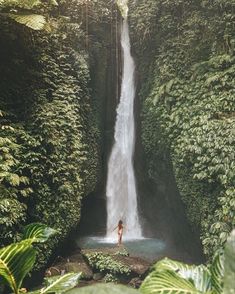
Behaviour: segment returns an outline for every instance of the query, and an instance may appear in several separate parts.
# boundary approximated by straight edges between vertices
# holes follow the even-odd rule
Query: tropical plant
[[[142,115],[142,140],[147,161],[148,175],[157,184],[161,174],[165,174],[165,167],[172,169],[176,179],[177,187],[186,208],[187,217],[194,231],[200,231],[204,252],[210,259],[214,253],[223,246],[232,229],[235,225],[234,181],[235,177],[234,154],[234,136],[235,114],[234,93],[235,64],[234,51],[235,47],[234,20],[234,1],[202,1],[198,0],[190,1],[166,0],[129,0],[131,7],[129,14],[133,43],[133,49],[137,55],[136,59],[141,81],[140,95],[143,102]]]
[[[47,27],[47,23],[46,18],[45,16],[40,14],[34,13],[34,10],[43,6],[43,2],[40,0],[1,0],[0,3],[0,15],[8,17],[12,19],[18,23],[22,24],[34,30],[39,30],[46,29]],[[58,5],[57,1],[55,0],[51,0],[47,1],[49,5]]]
[[[126,286],[120,285],[116,285],[111,283],[109,284],[98,284],[93,286],[89,286],[77,289],[74,289],[67,292],[67,294],[112,294],[138,294],[139,292],[139,291]]]
[[[35,242],[44,242],[51,236],[57,232],[51,228],[47,228],[44,224],[36,224],[26,226],[25,231],[23,237],[30,237],[25,239],[20,242],[12,244],[6,247],[0,249],[0,278],[3,282],[7,283],[15,294],[19,294],[23,280],[32,268],[35,262],[36,258],[36,249],[31,245]]]
[[[48,278],[45,279],[45,287],[42,288],[38,290],[31,292],[28,293],[30,294],[42,294],[51,293],[55,294],[66,293],[71,289],[75,287],[78,283],[79,278],[81,277],[81,273],[70,273],[60,276],[56,276]]]
[[[221,253],[217,253],[215,257],[211,266],[207,267],[203,265],[196,266],[194,265],[187,265],[180,262],[174,261],[166,258],[158,262],[153,268],[153,270],[143,283],[141,287],[141,291],[143,294],[172,293],[188,294],[199,293],[211,293],[218,294],[222,293],[224,270],[224,255]]]
[[[110,273],[114,275],[120,274],[129,275],[131,271],[129,267],[121,262],[117,260],[115,260],[115,256],[113,256],[110,254],[105,253],[101,252],[95,252],[91,253],[86,253],[85,255],[88,261],[88,262],[92,268],[101,272],[108,273]]]

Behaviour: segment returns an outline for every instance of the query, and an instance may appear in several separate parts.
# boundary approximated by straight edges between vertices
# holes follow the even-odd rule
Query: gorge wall
[[[109,114],[112,115],[112,106],[106,105],[106,97],[111,95],[111,84],[107,81],[115,75],[115,66],[108,68],[111,63],[115,41],[115,32],[113,44],[109,37],[113,25],[111,18],[113,11],[104,1],[97,3],[90,3],[88,7],[84,1],[67,1],[56,7],[44,5],[40,12],[44,12],[50,19],[50,28],[46,31],[37,32],[13,22],[1,16],[0,41],[1,45],[0,54],[1,88],[0,101],[1,116],[0,143],[1,152],[0,211],[0,242],[2,246],[18,240],[22,225],[33,222],[42,222],[58,230],[57,236],[41,249],[38,259],[38,268],[44,265],[58,246],[79,223],[81,211],[81,199],[95,190],[102,177],[102,158],[104,151],[103,137],[105,137],[103,126],[110,117],[105,115],[105,108],[109,107]]]
[[[141,135],[147,166],[148,177],[160,188],[162,183],[166,183],[172,171],[191,226],[195,233],[200,233],[205,253],[209,256],[224,243],[234,224],[234,213],[235,209],[234,194],[235,169],[234,162],[234,110],[234,23],[234,5],[229,1],[195,1],[141,0],[132,0],[130,4],[130,21],[132,29],[132,39],[138,70],[140,84],[139,95],[141,102]]]
[[[0,19],[0,57],[0,153],[0,240],[1,246],[17,240],[22,226],[31,222],[40,221],[58,229],[59,234],[41,250],[38,261],[38,268],[45,265],[56,248],[80,223],[82,198],[85,221],[79,227],[88,234],[105,227],[105,194],[106,166],[112,143],[115,112],[118,98],[121,63],[118,37],[120,15],[114,3],[105,0],[89,1],[89,5],[82,0],[61,1],[58,7],[43,7],[51,22],[51,30],[36,33],[1,16]],[[138,134],[135,164],[139,195],[140,212],[146,235],[166,238],[171,234],[176,243],[185,244],[185,248],[197,242],[197,235],[201,236],[205,254],[209,255],[224,243],[234,223],[234,185],[235,177],[234,154],[234,67],[234,17],[231,13],[235,7],[228,1],[220,1],[142,0],[130,0],[130,22],[134,55],[136,60],[138,97],[136,105],[137,129]],[[185,211],[190,225],[185,218]],[[194,236],[189,232],[194,229]]]

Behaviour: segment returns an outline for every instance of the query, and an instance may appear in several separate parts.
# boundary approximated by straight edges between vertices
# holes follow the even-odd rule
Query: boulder
[[[86,262],[83,257],[80,253],[77,253],[57,263],[56,263],[51,267],[47,269],[45,275],[48,276],[53,276],[71,272],[77,273],[82,272],[82,278],[85,280],[91,280],[93,276],[93,272],[92,270]]]
[[[120,247],[106,248],[94,249],[90,249],[82,250],[82,253],[85,257],[91,254],[98,253],[99,253],[105,256],[106,255],[110,256],[112,259],[120,263],[130,269],[131,275],[135,277],[136,276],[140,277],[145,276],[145,275],[148,271],[151,265],[151,263],[141,258],[133,256],[129,256],[129,255],[125,247],[121,246]]]
[[[94,281],[98,281],[103,279],[104,277],[104,273],[96,272],[98,273],[94,273],[93,278]]]
[[[143,281],[138,277],[136,277],[132,279],[131,280],[128,284],[130,286],[136,289],[140,288],[141,285]]]
[[[141,258],[133,256],[133,257],[128,256],[114,255],[113,258],[129,268],[130,269],[132,274],[138,276],[144,276],[148,271],[151,265],[149,262]]]
[[[84,262],[69,262],[65,264],[65,271],[68,272],[72,272],[77,273],[82,272],[82,279],[87,280],[91,280],[93,276],[93,273],[90,267],[83,261]]]

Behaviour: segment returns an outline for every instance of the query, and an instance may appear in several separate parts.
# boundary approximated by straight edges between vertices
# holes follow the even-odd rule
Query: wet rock
[[[148,271],[151,265],[150,263],[143,259],[138,257],[135,257],[115,255],[113,258],[129,268],[132,274],[138,276],[144,276]]]
[[[143,281],[138,277],[136,277],[130,280],[132,281],[129,282],[129,286],[130,286],[137,289],[140,287]]]
[[[103,279],[104,278],[104,274],[99,272],[98,273],[94,273],[93,276],[93,280],[98,281]]]
[[[49,268],[48,268],[45,273],[45,276],[48,277],[59,275],[61,274],[61,270],[60,267],[53,266]]]
[[[65,264],[65,271],[68,272],[72,272],[77,273],[82,272],[82,279],[87,280],[91,280],[93,276],[93,273],[90,267],[84,262],[70,262]]]
[[[151,263],[141,258],[133,256],[129,256],[129,254],[125,248],[125,247],[121,246],[121,247],[106,248],[96,249],[90,249],[82,250],[82,254],[85,256],[96,253],[99,253],[105,256],[109,256],[115,261],[130,269],[131,276],[134,277],[138,276],[139,277],[145,276],[149,269],[151,265]]]
[[[74,272],[77,273],[82,272],[82,279],[87,280],[91,280],[93,276],[93,272],[92,270],[86,262],[83,257],[80,253],[77,253],[65,259],[61,260],[59,261],[61,262],[55,263],[51,268],[47,269],[45,275],[48,276],[53,276],[62,274],[70,272]]]

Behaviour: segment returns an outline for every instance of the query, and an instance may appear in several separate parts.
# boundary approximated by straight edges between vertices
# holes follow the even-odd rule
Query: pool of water
[[[164,256],[167,249],[167,246],[165,242],[159,239],[151,238],[141,238],[139,239],[124,239],[123,245],[128,251],[132,256],[136,256],[144,258],[150,261],[156,260]],[[110,248],[116,246],[117,242],[106,238],[98,237],[84,237],[76,240],[78,246],[83,249],[87,249]]]

